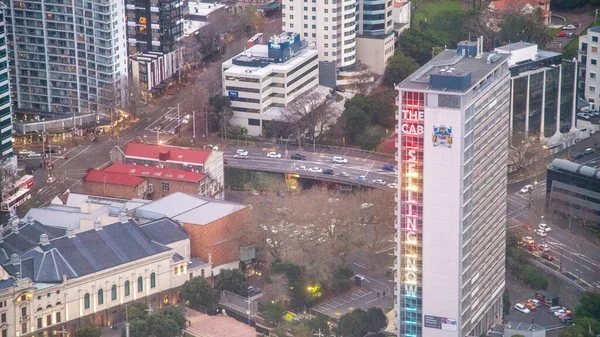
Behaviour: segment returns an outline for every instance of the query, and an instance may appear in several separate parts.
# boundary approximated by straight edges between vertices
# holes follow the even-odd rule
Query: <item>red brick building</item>
[[[83,179],[82,183],[83,193],[101,196],[132,199],[135,198],[144,198],[146,193],[148,190],[148,183],[145,179],[124,173],[102,171],[91,168]]]
[[[162,168],[151,166],[143,166],[131,164],[116,163],[106,168],[100,172],[111,173],[118,175],[127,175],[145,180],[148,187],[145,199],[157,200],[174,193],[179,192],[198,195],[206,195],[209,191],[209,180],[206,174],[183,170]]]

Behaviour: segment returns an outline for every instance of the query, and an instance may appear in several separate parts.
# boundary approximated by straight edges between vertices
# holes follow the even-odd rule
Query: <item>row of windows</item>
[[[97,304],[100,305],[104,304],[104,290],[99,288],[97,296]],[[84,296],[84,309],[89,309],[91,305],[90,297],[90,293],[86,293]],[[124,296],[130,296],[131,292],[130,287],[130,282],[128,279],[124,284]],[[117,286],[113,284],[111,288],[111,301],[117,300]],[[143,279],[140,275],[137,280],[137,292],[143,292]],[[150,288],[156,288],[156,274],[152,273],[150,277]]]

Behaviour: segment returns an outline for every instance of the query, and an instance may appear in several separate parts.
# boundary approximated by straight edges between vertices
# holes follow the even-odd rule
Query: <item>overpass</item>
[[[349,162],[345,164],[333,163],[333,156],[341,156],[334,153],[316,153],[305,151],[289,151],[286,157],[284,151],[278,151],[277,147],[265,148],[243,148],[249,152],[247,159],[234,158],[237,148],[231,148],[224,150],[224,156],[228,163],[228,167],[257,171],[286,174],[286,179],[294,179],[301,178],[336,183],[344,185],[369,187],[373,188],[390,189],[387,184],[397,182],[397,173],[382,170],[383,165],[389,162],[358,157],[345,157]],[[302,166],[307,168],[316,167],[323,169],[332,169],[334,174],[313,173],[300,168]],[[295,153],[299,153],[306,156],[306,160],[291,160],[290,156]],[[281,153],[283,158],[267,158],[267,153],[271,151]],[[373,180],[381,179],[385,181],[386,185],[374,184]],[[367,181],[361,181],[356,178],[361,175],[366,175]],[[349,173],[349,177],[342,177],[337,174],[343,172]]]

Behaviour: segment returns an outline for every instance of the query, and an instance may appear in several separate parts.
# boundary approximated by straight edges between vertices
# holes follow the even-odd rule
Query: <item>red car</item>
[[[548,253],[545,253],[541,254],[541,256],[542,258],[547,260],[550,261],[554,260],[554,256]]]
[[[566,31],[562,31],[560,32],[554,36],[558,37],[567,37],[567,33]]]

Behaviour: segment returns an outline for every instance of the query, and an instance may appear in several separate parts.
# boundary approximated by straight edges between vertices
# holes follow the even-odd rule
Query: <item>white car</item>
[[[582,113],[577,113],[577,115],[579,118],[586,119],[586,120],[591,118],[590,117],[590,116],[586,114]]]
[[[342,172],[338,173],[338,176],[342,177],[346,177],[346,178],[350,176],[347,172]]]
[[[541,306],[540,305],[540,301],[536,299],[529,299],[528,302],[532,303],[537,307]]]
[[[347,159],[346,159],[342,157],[334,157],[333,160],[334,163],[346,164],[348,162]]]
[[[554,311],[554,316],[557,317],[558,317],[566,312],[566,310],[567,309],[564,308]]]
[[[576,27],[574,25],[570,24],[569,25],[563,26],[562,29],[565,30],[576,30]]]
[[[267,155],[268,158],[281,158],[281,154],[280,153],[272,152],[268,152]]]
[[[32,151],[28,150],[20,150],[18,153],[21,155],[25,156],[29,155]]]
[[[546,232],[550,232],[551,230],[551,228],[546,224],[539,224],[538,227],[538,229],[543,230]]]
[[[238,149],[236,153],[239,155],[246,155],[246,156],[248,155],[248,151],[242,149]]]
[[[524,314],[526,314],[530,313],[530,310],[523,305],[524,304],[518,303],[516,304],[515,304],[514,308],[518,311]]]
[[[234,158],[241,159],[248,159],[248,155],[246,151],[245,153],[241,153],[241,154],[239,153],[234,155]]]
[[[41,158],[42,156],[41,154],[34,152],[30,152],[28,155],[29,158]]]
[[[311,167],[313,168],[308,168],[307,171],[313,173],[322,173],[322,169],[321,169],[317,167]]]
[[[54,183],[56,181],[56,177],[50,176],[48,177],[46,182],[49,183]]]
[[[537,235],[541,237],[546,237],[547,235],[546,231],[541,229],[537,229],[533,232]]]
[[[182,122],[182,124],[188,124],[189,122],[189,120],[187,119],[183,119]]]
[[[376,179],[376,180],[371,181],[376,184],[382,185],[386,185],[386,182],[384,180],[380,179]]]
[[[520,191],[522,193],[528,193],[534,190],[534,189],[533,185],[527,185],[523,187]]]
[[[392,188],[397,188],[397,184],[395,183],[390,183],[386,185],[389,187]]]
[[[307,171],[307,167],[305,166],[299,166],[295,169],[298,170],[303,171]]]

